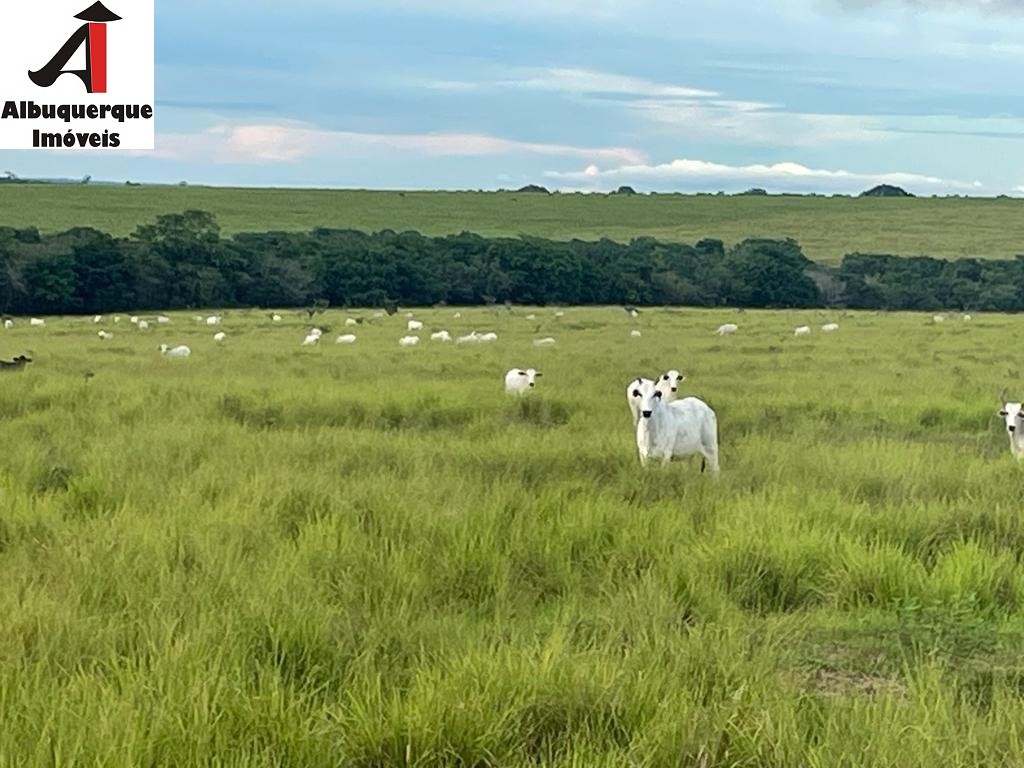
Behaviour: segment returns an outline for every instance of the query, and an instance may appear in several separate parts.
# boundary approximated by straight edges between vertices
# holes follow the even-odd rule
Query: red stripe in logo
[[[106,93],[107,89],[107,46],[106,23],[89,23],[89,54],[91,73],[91,93]]]

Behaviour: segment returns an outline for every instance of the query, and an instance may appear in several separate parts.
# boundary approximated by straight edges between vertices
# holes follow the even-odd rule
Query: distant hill
[[[860,197],[913,197],[915,196],[900,187],[887,184],[882,184],[874,187],[861,193]]]
[[[515,191],[518,193],[527,193],[550,194],[550,191],[545,187],[533,184],[529,184]]]

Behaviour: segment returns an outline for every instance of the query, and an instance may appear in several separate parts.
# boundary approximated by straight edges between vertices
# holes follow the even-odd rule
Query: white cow
[[[37,318],[30,318],[30,326],[35,327],[45,327],[45,320]]]
[[[448,342],[452,342],[452,338],[447,330],[443,330],[438,332],[432,333],[430,337],[432,341]]]
[[[722,336],[735,334],[738,330],[738,325],[730,323],[728,324],[723,324],[715,331],[715,335]]]
[[[794,336],[798,337],[811,336],[811,327],[807,326],[796,327],[795,331]]]
[[[556,340],[550,336],[545,338],[539,339],[533,341],[533,346],[539,347],[552,346],[556,344]]]
[[[678,399],[678,386],[685,381],[687,377],[677,370],[673,369],[662,375],[658,381],[656,386],[662,393],[666,402],[672,402]]]
[[[403,347],[409,347],[417,345],[420,341],[419,337],[413,336],[404,336],[399,341],[399,345]]]
[[[839,325],[836,323],[829,323],[821,327],[822,332],[829,333],[835,332],[839,330]]]
[[[508,371],[505,377],[505,392],[509,395],[522,395],[526,393],[535,386],[536,378],[544,374],[532,369],[512,369]]]
[[[1004,421],[1007,430],[1012,455],[1019,460],[1024,460],[1024,405],[1020,402],[1007,402],[1005,389],[1000,398],[1002,403],[999,415]]]
[[[189,347],[183,345],[172,348],[165,344],[161,344],[159,349],[162,355],[167,358],[186,358],[191,355],[191,351]]]
[[[645,386],[649,385],[654,386],[656,382],[642,377],[638,377],[630,382],[627,386],[625,392],[628,405],[631,413],[634,426],[638,423],[639,419],[640,401],[641,392]]]
[[[640,417],[635,431],[639,457],[642,466],[646,466],[650,460],[660,460],[665,466],[675,457],[687,457],[698,453],[703,456],[702,471],[708,468],[716,475],[720,472],[719,461],[717,416],[705,402],[697,398],[687,398],[670,403],[666,403],[660,390],[652,383],[645,383],[635,389],[635,396],[639,401]]]
[[[407,324],[407,331],[419,331],[423,329],[423,323],[419,321],[413,320],[409,320]]]
[[[353,334],[346,334],[338,336],[336,340],[336,344],[354,344],[357,340],[357,336]]]
[[[225,332],[218,332],[213,337],[216,342],[220,343],[226,340],[227,336]]]

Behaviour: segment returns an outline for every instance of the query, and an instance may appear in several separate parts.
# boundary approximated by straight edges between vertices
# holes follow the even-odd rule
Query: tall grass
[[[841,315],[839,334],[794,340],[791,328],[833,319],[824,313],[649,311],[633,322],[619,309],[571,309],[559,320],[551,309],[418,312],[429,330],[495,330],[496,345],[398,347],[405,317],[365,322],[353,347],[300,348],[307,322],[297,314],[274,326],[263,313],[226,312],[226,345],[185,315],[143,334],[122,320],[107,343],[84,318],[48,318],[47,327],[0,332],[0,357],[29,352],[35,361],[25,372],[0,378],[0,765],[575,766],[1010,766],[1020,761],[1023,716],[1024,470],[1011,459],[995,413],[1000,386],[1020,384],[1019,370],[1004,352],[1023,321],[998,315],[936,326],[923,316]],[[720,414],[723,472],[718,482],[700,474],[697,462],[639,471],[623,383],[670,368],[690,374],[682,389],[707,399]],[[503,373],[512,366],[534,366],[546,374],[528,400],[511,401],[502,394]],[[193,346],[188,360],[164,360],[155,349],[160,342]],[[714,338],[711,329],[734,319],[742,328],[735,338]],[[333,310],[317,321],[339,333],[346,315]],[[532,339],[550,334],[558,346],[534,349]]]

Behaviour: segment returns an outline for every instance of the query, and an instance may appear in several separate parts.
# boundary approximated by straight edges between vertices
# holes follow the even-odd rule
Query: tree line
[[[837,268],[808,260],[795,240],[749,239],[727,248],[721,240],[705,239],[693,244],[670,243],[643,236],[624,243],[608,240],[563,242],[528,236],[487,238],[467,232],[432,238],[419,233],[318,228],[310,232],[253,232],[224,237],[212,213],[192,210],[160,216],[121,238],[87,227],[43,235],[35,228],[0,227],[0,314],[76,314],[217,307],[392,306],[477,305],[507,302],[518,304],[727,306],[753,308],[848,308],[852,309],[1017,311],[1024,308],[1024,255],[1011,260],[947,259],[856,253],[847,255]]]

